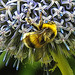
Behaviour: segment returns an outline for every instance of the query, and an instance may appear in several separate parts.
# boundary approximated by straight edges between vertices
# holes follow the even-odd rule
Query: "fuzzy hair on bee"
[[[31,48],[40,48],[50,42],[53,41],[57,34],[57,29],[56,24],[52,21],[47,23],[43,23],[42,17],[42,13],[40,13],[40,19],[39,24],[34,23],[33,24],[29,18],[29,11],[27,14],[27,18],[24,19],[31,25],[37,29],[37,31],[25,33],[23,35],[22,40],[26,46],[26,47]]]

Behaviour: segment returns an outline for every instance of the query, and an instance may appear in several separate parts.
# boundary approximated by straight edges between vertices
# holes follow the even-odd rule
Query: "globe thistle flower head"
[[[75,22],[75,1],[73,0],[40,0],[11,0],[3,1],[5,0],[0,0],[0,53],[6,51],[6,53],[3,59],[4,62],[6,59],[7,59],[6,64],[5,65],[7,66],[9,62],[9,61],[13,56],[15,59],[15,63],[14,61],[13,67],[16,67],[16,70],[18,70],[19,66],[20,63],[27,58],[32,64],[35,60],[36,62],[38,61],[42,63],[44,68],[46,68],[47,74],[48,75],[48,71],[54,71],[56,66],[58,66],[61,71],[63,75],[69,75],[67,74],[70,73],[72,75],[73,75],[73,73],[70,67],[67,62],[66,57],[70,57],[68,56],[73,55],[75,56]],[[53,40],[45,45],[44,45],[39,48],[33,47],[35,48],[30,48],[25,45],[23,41],[24,37],[28,36],[30,35],[30,36],[34,33],[36,33],[38,35],[36,32],[39,31],[41,35],[44,33],[47,35],[49,33],[49,35],[52,33],[47,32],[46,34],[45,29],[37,27],[44,24],[46,25],[50,22],[54,23],[57,29],[56,28],[57,33]],[[71,72],[65,72],[65,69],[64,71],[62,66],[61,68],[61,58],[63,62],[64,63],[65,61],[68,68]],[[56,63],[55,64],[55,67],[53,69],[49,68],[48,68],[52,62]],[[26,43],[31,43],[28,45],[33,46],[34,41],[33,43],[29,40],[27,40]],[[43,39],[42,42],[46,41],[47,36],[43,36],[45,38],[41,38],[39,39]],[[35,39],[35,35],[30,38],[34,40]],[[8,60],[7,58],[8,54],[9,56]],[[40,38],[38,37],[35,41]],[[36,45],[38,44],[36,41]],[[65,66],[63,63],[62,65]],[[25,38],[27,39],[29,37]],[[60,59],[59,57],[60,55]],[[17,66],[16,64],[17,62]],[[53,27],[52,28],[53,30]]]

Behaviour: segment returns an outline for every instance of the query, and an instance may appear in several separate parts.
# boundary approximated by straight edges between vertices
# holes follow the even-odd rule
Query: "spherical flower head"
[[[6,0],[6,2],[2,0],[0,0],[0,36],[0,53],[6,51],[6,53],[4,56],[3,61],[7,60],[6,61],[6,66],[8,65],[9,61],[12,57],[13,56],[15,60],[15,61],[13,65],[14,68],[15,66],[17,71],[19,68],[19,64],[23,62],[23,60],[28,59],[28,63],[29,62],[33,64],[34,61],[42,63],[44,70],[45,72],[46,70],[47,74],[48,75],[49,71],[54,71],[56,67],[58,67],[63,75],[73,75],[73,72],[71,68],[66,59],[66,57],[70,57],[70,55],[75,56],[75,20],[75,4],[74,0],[65,0],[67,1],[59,0],[40,0],[42,1],[36,0]],[[52,41],[47,43],[48,38],[50,41],[52,37],[53,39]],[[53,63],[55,64],[52,69],[51,66],[54,64]],[[38,47],[40,48],[36,48],[36,46]],[[66,70],[65,68],[67,68],[67,72]],[[54,26],[51,25],[55,24],[54,25]],[[7,58],[8,56],[8,60]],[[54,29],[56,30],[53,30]]]

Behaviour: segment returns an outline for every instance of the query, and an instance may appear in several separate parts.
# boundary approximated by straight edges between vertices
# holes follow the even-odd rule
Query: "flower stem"
[[[58,52],[56,52],[52,51],[51,53],[53,57],[54,61],[58,63],[57,65],[60,70],[62,74],[63,75],[74,75],[72,70],[67,60],[63,54],[61,53],[59,49],[58,48]]]

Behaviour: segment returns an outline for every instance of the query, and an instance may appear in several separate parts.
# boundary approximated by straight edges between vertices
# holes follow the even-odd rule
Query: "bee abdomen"
[[[30,34],[28,37],[27,35],[23,41],[28,48],[35,48],[35,45],[32,43],[30,39]]]
[[[32,35],[30,35],[30,39],[33,44],[35,48],[41,48],[44,44],[45,43],[44,38],[43,36],[39,34],[40,35],[34,34]]]
[[[45,42],[43,35],[42,38],[40,42],[41,46],[43,44],[45,44],[46,40]]]

